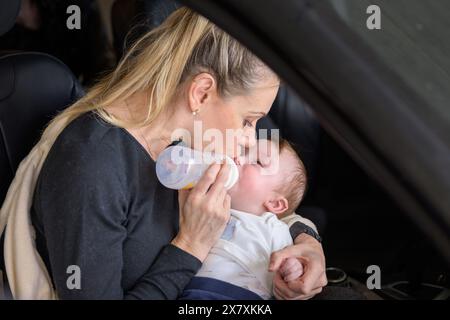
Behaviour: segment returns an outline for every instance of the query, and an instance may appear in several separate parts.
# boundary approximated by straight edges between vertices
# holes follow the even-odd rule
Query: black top
[[[177,192],[163,187],[156,178],[155,163],[137,140],[125,130],[106,123],[93,113],[89,112],[77,118],[65,128],[55,141],[44,163],[37,182],[31,212],[31,218],[36,231],[37,248],[49,270],[60,299],[175,299],[202,265],[197,258],[174,246],[169,244],[178,231],[179,217]],[[66,282],[75,283],[70,265],[80,266],[81,289],[69,289]]]

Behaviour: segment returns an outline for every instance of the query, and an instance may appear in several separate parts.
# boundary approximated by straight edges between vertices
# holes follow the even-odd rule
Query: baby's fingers
[[[295,258],[291,257],[285,260],[282,264],[280,268],[280,273],[282,274],[284,282],[288,282],[294,280],[300,277],[303,273],[303,266],[299,260]]]
[[[283,279],[285,282],[289,282],[297,279],[301,277],[303,273],[303,268],[301,267],[297,267],[295,268],[290,270],[285,274],[284,275]]]

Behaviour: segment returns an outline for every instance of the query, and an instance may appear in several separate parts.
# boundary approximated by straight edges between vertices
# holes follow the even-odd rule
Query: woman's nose
[[[251,148],[256,146],[257,141],[256,137],[256,133],[254,130],[248,137],[248,147]]]
[[[241,146],[245,148],[246,149],[251,148],[255,146],[257,141],[256,136],[256,134],[255,130],[250,130],[244,134],[241,139]]]

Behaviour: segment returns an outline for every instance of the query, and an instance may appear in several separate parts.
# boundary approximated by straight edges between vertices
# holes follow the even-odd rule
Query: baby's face
[[[258,140],[256,147],[248,152],[254,155],[254,159],[248,158],[235,160],[239,170],[239,180],[229,191],[231,198],[231,208],[242,211],[253,213],[258,215],[268,211],[274,212],[280,209],[280,200],[285,199],[279,192],[280,187],[289,173],[289,169],[296,165],[295,158],[286,151],[280,153],[277,145],[268,140]]]

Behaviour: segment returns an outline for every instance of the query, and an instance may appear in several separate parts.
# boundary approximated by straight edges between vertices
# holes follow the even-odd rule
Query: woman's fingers
[[[216,164],[210,166],[195,186],[189,191],[181,190],[179,194],[180,210],[180,226],[179,231],[173,242],[184,250],[192,254],[202,261],[203,261],[211,248],[223,232],[230,217],[230,207],[231,201],[224,186],[229,174],[229,168],[225,165]]]
[[[230,210],[231,204],[231,197],[228,193],[227,195],[226,193],[223,205],[223,208],[227,210]]]
[[[269,269],[270,272],[274,272],[278,270],[282,264],[285,259],[287,259],[288,255],[284,253],[284,249],[277,251],[272,253],[270,258]]]
[[[279,293],[283,298],[284,299],[288,300],[289,299],[293,299],[303,294],[303,293],[296,292],[292,290],[288,287],[286,283],[283,279],[280,273],[281,272],[276,272],[273,278],[273,287],[277,289]]]
[[[279,291],[275,286],[273,289],[273,293],[276,299],[279,300],[285,300],[283,296],[282,296]]]
[[[215,163],[208,168],[198,182],[194,187],[192,190],[194,193],[201,194],[203,195],[207,193],[212,184],[216,181],[217,176],[219,173],[221,168],[221,164]]]
[[[302,295],[299,296],[292,300],[308,300],[314,297],[318,294],[322,292],[323,288],[321,287],[322,288],[318,288],[312,291],[310,294]]]
[[[294,245],[293,245],[280,250],[273,253],[271,255],[269,266],[269,271],[273,272],[279,269],[284,260],[288,259],[290,257],[297,257],[301,256],[301,250],[299,250],[298,246]]]
[[[215,198],[216,198],[216,202],[215,200],[217,206],[222,206],[224,205],[225,197],[227,194],[227,190],[224,188],[221,189],[218,194]]]
[[[277,281],[277,285],[274,279],[274,287],[273,292],[275,297],[280,300],[306,300],[310,299],[321,292],[323,288],[321,287],[313,290],[307,294],[300,294],[296,293],[291,290],[287,289],[285,287],[278,285],[279,284],[284,283],[282,279],[278,278],[280,282]]]
[[[321,277],[319,281],[319,287],[321,288],[327,286],[328,282],[326,274],[326,272],[323,272]]]
[[[283,299],[293,299],[298,296],[302,294],[294,291],[289,288],[286,283],[283,279],[280,273],[281,272],[275,272],[273,280],[273,287],[276,288],[279,293],[279,295],[283,297]]]
[[[311,298],[315,295],[300,295],[293,297],[287,297],[282,294],[277,288],[274,288],[273,292],[276,299],[281,300],[306,300]]]
[[[189,194],[189,190],[178,190],[178,202],[182,207],[186,202],[186,200]]]
[[[295,257],[301,260],[304,269],[303,271],[303,275],[299,278],[284,284],[280,284],[278,288],[281,293],[282,294],[287,297],[292,297],[296,295],[309,296],[313,292],[315,292],[327,284],[323,258],[321,252],[317,250],[310,250],[309,246],[302,244],[297,244],[283,249],[273,253],[271,257],[271,261],[269,265],[269,271],[279,271],[285,259]]]
[[[229,165],[225,163],[226,164],[222,164],[219,172],[216,177],[216,179],[212,185],[207,193],[209,195],[213,197],[215,197],[219,196],[222,191],[225,190],[224,186],[228,179],[230,171],[230,167]],[[224,193],[222,199],[218,199],[218,202],[223,201]]]
[[[287,285],[290,289],[296,292],[303,294],[308,294],[313,291],[326,285],[327,284],[323,269],[321,263],[314,259],[310,259],[312,260],[308,260],[304,266],[304,273],[300,279],[296,281],[290,281]]]

